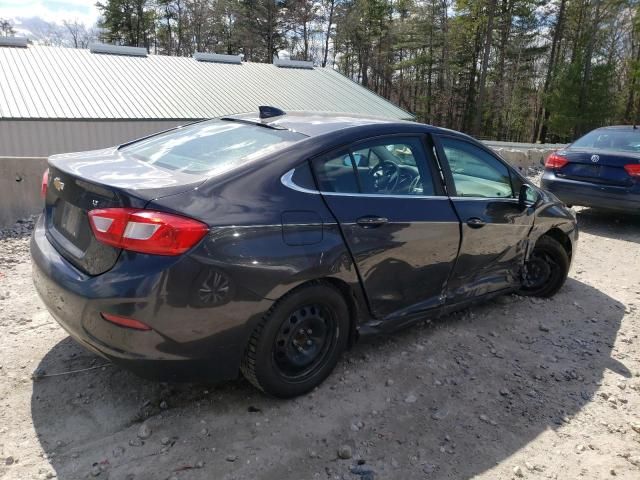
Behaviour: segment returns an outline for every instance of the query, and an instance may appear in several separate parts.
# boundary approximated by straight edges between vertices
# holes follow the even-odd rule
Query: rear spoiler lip
[[[119,146],[113,147],[117,150],[119,150],[130,145],[138,142],[144,140],[166,133],[186,127],[211,120],[210,118],[206,118],[180,125],[167,129],[144,136],[118,145]]]

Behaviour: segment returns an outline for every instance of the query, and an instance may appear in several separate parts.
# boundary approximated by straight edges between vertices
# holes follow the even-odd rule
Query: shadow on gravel
[[[640,235],[640,215],[634,215],[615,212],[611,212],[588,208],[582,208],[577,211],[578,225],[580,230],[590,234],[618,240],[622,240],[639,243]]]
[[[34,382],[31,407],[35,431],[59,479],[92,478],[92,472],[108,479],[166,479],[175,474],[179,479],[232,478],[288,479],[315,478],[391,479],[406,478],[469,479],[495,466],[550,428],[556,430],[591,401],[606,368],[630,377],[624,365],[611,357],[611,350],[625,310],[623,305],[589,285],[570,279],[560,293],[550,301],[509,297],[438,321],[410,328],[388,338],[379,338],[358,345],[319,390],[297,400],[279,401],[265,397],[240,380],[219,386],[159,384],[145,381],[111,366],[66,376],[43,378]],[[49,374],[104,364],[68,339],[57,344],[42,361],[39,368]],[[147,418],[153,434],[142,442],[136,435],[139,422]],[[354,448],[354,459],[337,460],[336,449],[346,443]],[[364,466],[356,466],[356,459],[364,460]],[[361,474],[371,469],[375,476]]]

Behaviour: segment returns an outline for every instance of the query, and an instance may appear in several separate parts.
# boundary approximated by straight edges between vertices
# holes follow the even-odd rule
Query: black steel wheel
[[[543,236],[538,241],[530,257],[527,261],[524,266],[522,278],[522,286],[519,293],[527,296],[550,297],[559,291],[565,282],[568,274],[570,262],[567,253],[562,245],[556,240],[548,236]]]
[[[333,369],[347,345],[349,326],[349,313],[347,305],[341,293],[331,285],[323,283],[315,283],[295,290],[282,298],[270,309],[255,329],[249,341],[241,367],[244,376],[255,386],[272,395],[283,398],[293,397],[308,392],[322,382]]]
[[[336,326],[335,312],[320,303],[302,306],[290,314],[288,318],[282,323],[273,346],[273,362],[282,375],[293,380],[298,380],[310,375],[317,369],[321,367],[335,340]]]

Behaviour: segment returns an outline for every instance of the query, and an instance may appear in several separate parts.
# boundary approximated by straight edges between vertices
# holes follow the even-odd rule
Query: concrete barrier
[[[0,157],[0,228],[12,225],[18,220],[39,212],[43,206],[43,202],[40,196],[42,177],[47,163],[46,158],[32,157]]]
[[[0,227],[10,226],[17,220],[39,212],[42,208],[42,201],[40,197],[40,192],[42,175],[46,167],[46,158],[36,157],[0,157]],[[540,168],[549,154],[565,145],[549,145],[523,144],[503,142],[484,142],[504,159],[523,173],[526,174],[530,168]]]
[[[566,145],[545,145],[508,143],[504,142],[483,142],[488,146],[505,160],[515,167],[524,172],[529,168],[537,168],[543,166],[546,159],[550,154]]]
[[[509,163],[516,168],[520,170],[525,170],[529,167],[535,166],[535,162],[531,161],[528,155],[527,151],[522,150],[508,149],[501,149],[494,148],[493,150],[501,156],[505,160]]]
[[[567,144],[553,144],[547,143],[543,144],[535,143],[525,143],[511,142],[488,140],[484,140],[483,143],[491,147],[504,148],[527,149],[542,149],[557,150],[567,146]]]

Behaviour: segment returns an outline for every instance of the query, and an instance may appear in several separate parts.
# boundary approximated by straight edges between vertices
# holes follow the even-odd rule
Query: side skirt
[[[405,315],[401,317],[388,317],[382,320],[372,320],[362,323],[359,327],[359,337],[365,337],[391,333],[400,329],[408,327],[421,321],[443,317],[457,311],[465,309],[474,305],[484,303],[496,297],[514,292],[518,289],[514,287],[508,288],[485,294],[474,298],[465,300],[454,304],[446,305]]]

